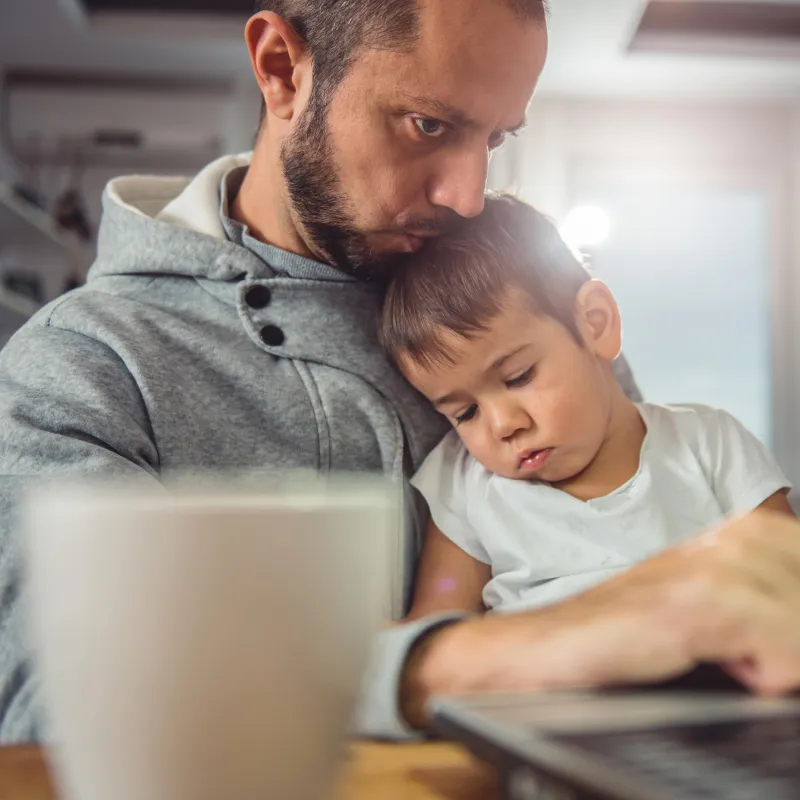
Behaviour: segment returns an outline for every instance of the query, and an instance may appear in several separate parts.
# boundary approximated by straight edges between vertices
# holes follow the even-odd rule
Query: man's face
[[[419,250],[425,238],[443,233],[456,219],[477,216],[482,210],[490,152],[524,124],[526,109],[545,61],[548,35],[540,24],[523,22],[505,3],[494,0],[427,0],[421,13],[420,36],[412,51],[369,50],[360,55],[325,109],[313,98],[284,144],[282,159],[295,220],[316,255],[364,278],[382,274],[398,255]]]

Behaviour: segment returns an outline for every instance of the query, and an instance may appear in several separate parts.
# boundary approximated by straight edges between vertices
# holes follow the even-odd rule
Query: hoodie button
[[[268,306],[271,300],[271,292],[268,287],[261,285],[257,285],[248,289],[245,294],[245,300],[248,306],[254,309],[262,309]]]
[[[279,327],[272,325],[267,325],[260,331],[260,337],[265,344],[271,347],[277,347],[282,345],[285,340],[285,336],[283,332]]]

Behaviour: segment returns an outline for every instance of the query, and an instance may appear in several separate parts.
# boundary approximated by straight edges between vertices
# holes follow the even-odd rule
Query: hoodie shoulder
[[[263,262],[247,250],[227,240],[220,217],[220,188],[223,177],[232,169],[248,164],[249,156],[227,156],[210,164],[193,179],[132,176],[115,179],[108,184],[103,197],[103,213],[98,238],[98,257],[89,274],[89,281],[112,275],[169,275],[220,280],[231,280],[244,274],[256,274],[263,270]]]

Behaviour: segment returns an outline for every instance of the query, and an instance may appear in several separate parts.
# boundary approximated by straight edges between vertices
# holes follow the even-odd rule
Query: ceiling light
[[[600,207],[589,205],[582,205],[574,208],[568,213],[560,230],[562,238],[572,247],[579,250],[598,246],[608,238],[611,230],[611,220],[608,214]]]

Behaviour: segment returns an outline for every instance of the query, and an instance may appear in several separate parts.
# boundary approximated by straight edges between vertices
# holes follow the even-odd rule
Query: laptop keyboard
[[[565,744],[575,746],[600,756],[623,772],[632,773],[643,783],[658,791],[660,796],[685,800],[710,800],[714,798],[729,800],[798,800],[800,796],[800,717],[767,720],[741,721],[698,726],[594,735],[574,735],[553,737]]]

